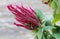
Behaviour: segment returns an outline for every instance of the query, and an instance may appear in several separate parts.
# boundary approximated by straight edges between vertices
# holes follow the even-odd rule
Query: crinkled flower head
[[[13,5],[10,4],[10,5],[7,6],[8,8],[14,15],[17,22],[14,22],[15,25],[17,26],[20,26],[30,30],[29,29],[32,30],[32,29],[36,29],[38,27],[39,23],[41,23],[41,20],[36,16],[36,12],[31,7],[25,8],[23,5],[22,6],[15,5],[14,7]],[[18,22],[18,23],[17,22]]]

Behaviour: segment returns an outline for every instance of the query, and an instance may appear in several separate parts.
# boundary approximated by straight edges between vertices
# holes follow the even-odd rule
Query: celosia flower
[[[23,28],[30,29],[36,29],[39,24],[40,22],[41,24],[41,20],[36,16],[36,12],[31,8],[30,7],[26,9],[24,6],[20,6],[16,5],[15,6],[9,5],[7,6],[10,11],[14,14],[15,18],[18,22],[21,22],[19,23],[14,22],[15,25],[18,26],[25,27]]]

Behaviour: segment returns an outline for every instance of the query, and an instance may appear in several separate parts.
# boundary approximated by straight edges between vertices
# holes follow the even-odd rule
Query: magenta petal
[[[12,6],[8,6],[9,8],[8,9],[12,12],[14,13],[12,14],[16,14],[14,15],[19,16],[25,19],[27,19],[27,16],[26,15],[22,15],[24,14],[20,12],[13,7]],[[26,16],[26,17],[25,18],[25,16]],[[28,16],[28,18],[29,18],[29,17]]]
[[[22,18],[16,16],[15,19],[19,22],[24,24],[28,22],[28,21]]]
[[[26,15],[31,17],[34,18],[35,18],[35,16],[33,12],[35,11],[31,12],[29,12],[31,11],[27,9],[22,6],[20,7],[17,5],[16,4],[17,8],[18,8]]]
[[[22,25],[20,24],[14,23],[14,25],[21,27],[23,27],[27,29],[31,30],[31,28],[27,26]]]
[[[27,10],[22,8],[18,6],[17,6],[24,14],[26,17],[26,19],[29,20],[29,21],[34,23],[35,25],[37,23],[36,19],[31,18],[28,14],[30,12],[28,11]],[[26,13],[26,11],[27,11],[27,12]],[[27,18],[28,18],[29,19],[27,19]]]

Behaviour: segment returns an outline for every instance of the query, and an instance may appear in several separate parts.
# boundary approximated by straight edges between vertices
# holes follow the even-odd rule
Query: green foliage
[[[41,20],[44,19],[44,15],[43,14],[40,10],[36,9],[35,10],[37,17],[41,19]]]
[[[53,25],[57,23],[56,22],[60,21],[60,0],[52,0],[49,4],[50,7],[54,10],[53,17],[54,18],[52,22]]]
[[[54,33],[53,36],[54,37],[57,39],[60,39],[60,33]]]
[[[60,39],[60,27],[55,24],[56,22],[60,20],[60,14],[58,8],[55,12],[54,10],[53,18],[55,19],[51,22],[52,18],[51,20],[52,17],[48,19],[48,17],[46,18],[40,10],[35,9],[37,17],[39,17],[42,21],[42,26],[44,27],[38,27],[37,30],[33,30],[36,31],[35,34],[35,39]],[[53,22],[54,25],[52,25]],[[53,8],[55,8],[54,6]],[[43,20],[44,20],[44,21],[43,22]]]
[[[43,35],[43,28],[39,28],[37,33],[38,39],[42,39]]]

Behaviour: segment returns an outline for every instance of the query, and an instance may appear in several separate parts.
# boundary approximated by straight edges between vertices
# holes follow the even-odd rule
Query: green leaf
[[[50,5],[50,6],[52,9],[56,9],[57,5],[55,1],[53,1]]]
[[[60,39],[60,33],[54,33],[53,36],[54,37],[57,39]]]
[[[54,12],[53,13],[53,18],[54,18],[52,22],[53,25],[57,23],[56,22],[60,21],[60,0],[50,0],[49,2],[50,8],[51,6]]]
[[[53,26],[46,26],[45,25],[44,30],[47,31],[50,35],[53,34],[52,29],[57,29]]]
[[[38,39],[38,38],[37,34],[34,39]]]
[[[50,0],[49,2],[49,6],[53,9],[54,13],[53,11],[53,18],[54,18],[52,22],[53,25],[57,23],[56,22],[60,21],[60,0]]]
[[[44,35],[43,35],[42,39],[46,39]]]
[[[43,19],[44,19],[44,15],[40,10],[36,9],[35,8],[36,15],[38,18]]]
[[[53,26],[46,26],[45,25],[44,30],[51,30],[56,28]]]
[[[42,39],[43,33],[43,28],[39,28],[39,30],[37,34],[38,38],[38,39]]]
[[[49,0],[49,4],[48,2],[49,6],[51,6],[51,4],[53,1],[53,0]]]
[[[52,22],[53,25],[57,23],[56,22],[60,21],[60,0],[53,0],[51,4],[51,6],[54,10],[53,17],[54,18]]]
[[[56,22],[60,21],[60,9],[56,9],[53,15],[54,18],[52,22],[54,24],[56,24]]]

